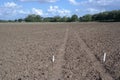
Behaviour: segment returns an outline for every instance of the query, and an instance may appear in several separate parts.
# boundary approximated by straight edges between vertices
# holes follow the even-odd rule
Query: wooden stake
[[[103,62],[107,61],[106,60],[106,53],[104,53]]]
[[[54,63],[55,59],[55,56],[53,55],[52,60]]]

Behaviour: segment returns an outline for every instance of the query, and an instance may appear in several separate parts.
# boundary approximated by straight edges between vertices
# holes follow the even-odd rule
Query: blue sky
[[[74,14],[77,14],[78,16],[82,16],[86,14],[92,14],[101,12],[105,11],[114,10],[119,10],[120,8],[120,0],[0,0],[0,19],[5,19],[5,20],[23,18],[30,14],[34,14],[41,15],[43,17],[60,16],[70,16]]]

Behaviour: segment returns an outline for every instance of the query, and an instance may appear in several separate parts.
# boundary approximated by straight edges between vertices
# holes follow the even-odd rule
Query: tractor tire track
[[[110,74],[106,73],[104,67],[103,67],[101,63],[100,65],[100,63],[92,53],[92,51],[90,51],[90,50],[85,43],[79,36],[77,32],[74,33],[77,39],[81,46],[82,44],[82,47],[81,48],[86,51],[87,54],[86,54],[90,59],[93,63],[94,70],[95,68],[99,73],[100,71],[100,74],[102,78],[102,80],[114,80],[111,76]]]
[[[49,80],[63,80],[62,77],[63,79],[62,74],[62,66],[64,61],[63,57],[64,59],[64,56],[66,45],[67,42],[69,29],[67,28],[66,27],[65,37],[62,45],[61,46],[61,47],[58,52],[58,53],[54,55],[55,57],[55,62],[52,63],[53,67],[52,78]]]

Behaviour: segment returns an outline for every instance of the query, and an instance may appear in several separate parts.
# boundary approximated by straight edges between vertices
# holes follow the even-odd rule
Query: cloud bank
[[[107,10],[108,11],[109,10],[120,9],[120,4],[119,6],[120,0],[68,0],[73,6],[77,6],[80,10],[78,10],[82,12],[81,13],[83,12],[88,14],[92,14],[105,11]],[[83,8],[84,6],[84,10]]]
[[[65,9],[61,9],[57,6],[49,6],[48,13],[53,15],[53,16],[57,15],[62,16],[70,16],[71,13],[70,10]]]

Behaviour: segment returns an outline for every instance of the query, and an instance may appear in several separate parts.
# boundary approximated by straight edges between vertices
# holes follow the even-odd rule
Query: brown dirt
[[[92,22],[94,23],[0,23],[0,80],[120,80],[120,52],[119,54],[120,48],[120,23],[98,23]],[[106,60],[107,61],[103,62],[103,54],[106,53],[107,55]],[[52,62],[52,58],[53,54],[55,57],[55,62]]]

